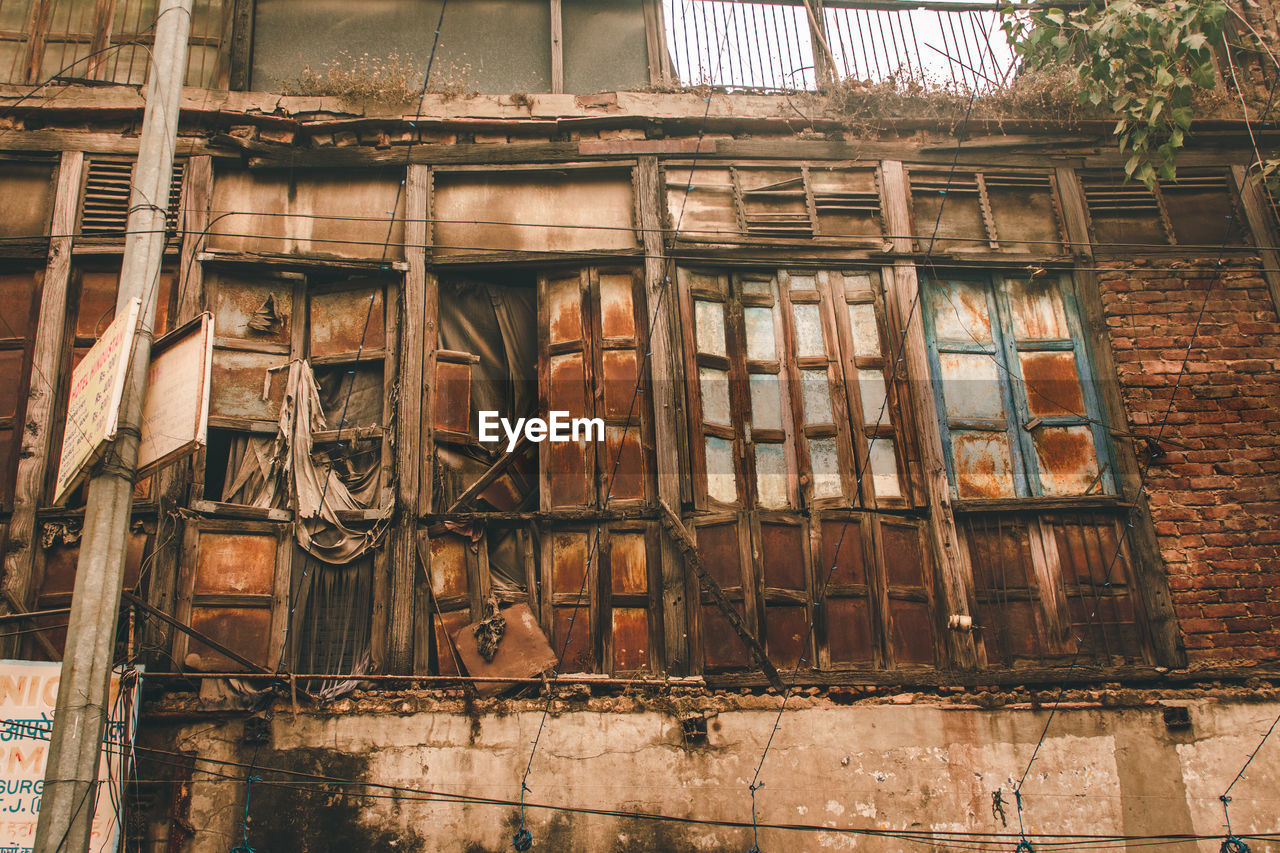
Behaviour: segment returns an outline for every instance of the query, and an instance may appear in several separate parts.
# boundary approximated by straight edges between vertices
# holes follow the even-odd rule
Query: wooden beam
[[[769,659],[762,645],[750,631],[738,611],[706,568],[691,535],[680,519],[665,501],[659,499],[663,513],[663,527],[669,534],[668,538],[678,545],[688,566],[694,571],[703,588],[712,596],[713,600],[750,652],[771,685],[779,690],[784,690],[785,686],[776,668]]]
[[[1120,385],[1101,297],[1089,232],[1087,206],[1078,175],[1071,168],[1057,168],[1055,177],[1068,238],[1078,262],[1074,275],[1082,315],[1080,319],[1089,348],[1096,385],[1108,424],[1113,427],[1111,440],[1118,484],[1125,502],[1131,505],[1129,534],[1136,590],[1142,603],[1156,661],[1165,667],[1185,666],[1186,657],[1158,541],[1142,481],[1142,473],[1134,443],[1128,432],[1128,412]]]
[[[639,217],[645,254],[645,285],[647,312],[654,318],[649,343],[649,361],[658,497],[667,506],[680,506],[683,502],[682,484],[686,482],[687,459],[682,456],[687,441],[681,430],[684,407],[680,341],[679,300],[669,273],[671,268],[665,258],[661,227],[662,173],[656,157],[647,156],[640,159],[635,170],[635,184]],[[663,536],[660,546],[662,589],[663,633],[666,672],[676,675],[687,675],[690,671],[688,584],[683,560],[674,543]]]
[[[392,673],[412,673],[415,668],[415,619],[430,616],[415,613],[417,546],[417,521],[421,491],[422,455],[432,451],[431,445],[423,445],[424,373],[428,321],[434,329],[434,311],[428,320],[426,256],[428,226],[425,217],[417,214],[427,210],[430,176],[426,166],[408,166],[405,185],[407,217],[405,239],[406,260],[409,267],[404,279],[400,330],[400,390],[396,418],[396,511],[391,544],[391,596],[388,621],[389,637],[387,666]]]
[[[253,36],[253,0],[233,0],[229,56],[230,69],[229,74],[229,89],[236,91],[245,91],[251,88],[251,79]]]
[[[54,409],[59,379],[63,372],[68,293],[71,272],[72,238],[76,223],[84,159],[83,152],[73,151],[62,154],[57,176],[48,260],[41,290],[41,299],[32,357],[30,388],[24,423],[18,431],[21,441],[14,491],[13,509],[8,528],[8,545],[4,558],[3,593],[22,610],[30,603],[38,537],[36,512],[43,498],[43,488],[50,466],[55,466],[60,454],[50,448],[51,425],[57,420]]]
[[[916,267],[910,260],[899,260],[894,266],[886,292],[890,325],[904,336],[902,346],[912,418],[917,429],[923,482],[929,513],[928,525],[932,548],[942,580],[940,589],[944,616],[970,616],[973,601],[973,583],[968,551],[955,522],[938,417],[928,364]],[[911,252],[911,223],[905,170],[901,161],[886,160],[881,163],[883,203],[887,233],[891,234],[895,252]],[[978,652],[971,632],[948,631],[947,646],[954,664],[961,669],[974,669],[978,664]]]
[[[506,471],[519,457],[528,443],[527,434],[522,436],[514,449],[505,453],[470,486],[462,493],[446,511],[446,515],[464,511],[473,501]]]

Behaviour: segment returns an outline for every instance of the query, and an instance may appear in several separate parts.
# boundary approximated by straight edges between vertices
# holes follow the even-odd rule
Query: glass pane
[[[878,437],[870,441],[869,448],[869,465],[875,494],[880,497],[902,497],[897,465],[896,452],[892,439]]]
[[[940,340],[991,342],[991,321],[989,316],[986,289],[983,284],[975,282],[952,281],[948,282],[931,282],[928,287],[930,306],[933,314],[936,337]]]
[[[746,278],[741,281],[741,288],[743,295],[763,297],[772,297],[774,294],[773,283],[772,279],[754,279]]]
[[[732,442],[714,437],[706,437],[706,469],[709,497],[727,503],[737,502],[738,498],[736,485]]]
[[[790,289],[794,291],[813,291],[817,289],[816,277],[812,274],[794,273],[789,275]]]
[[[969,431],[952,431],[951,437],[956,475],[958,495],[963,498],[994,498],[1011,497],[1015,495],[1011,456],[1006,434],[1002,433]]]
[[[748,307],[743,310],[746,333],[746,348],[747,358],[751,360],[772,361],[777,359],[774,328],[773,309],[762,307]]]
[[[836,442],[834,438],[809,441],[809,449],[814,496],[818,498],[842,497],[843,493]]]
[[[695,327],[697,352],[722,356],[727,355],[724,318],[725,308],[724,303],[701,301],[695,301]]]
[[[641,4],[633,0],[565,0],[562,7],[564,54],[564,92],[579,94],[598,92],[630,91],[649,82],[644,16]]]
[[[999,419],[1005,416],[997,365],[991,356],[984,354],[956,353],[939,353],[939,360],[941,369],[946,412],[948,419]]]
[[[1091,429],[1085,425],[1062,427],[1040,427],[1032,432],[1040,473],[1040,481],[1046,495],[1078,495],[1088,492],[1099,493],[1104,491],[1099,483],[1097,459]]]
[[[772,374],[751,374],[749,378],[753,428],[782,430],[780,384],[777,376]]]
[[[856,355],[865,357],[882,355],[877,322],[874,305],[865,303],[848,305],[854,345]]]
[[[820,306],[816,304],[794,304],[793,308],[796,330],[795,350],[798,357],[822,357],[826,355],[821,321]]]
[[[823,370],[802,370],[800,387],[804,414],[805,424],[828,424],[834,422],[827,372]]]
[[[1006,285],[1009,291],[1014,333],[1017,340],[1042,339],[1066,339],[1071,337],[1058,280],[1053,278],[1043,278],[1036,280],[1007,280]]]
[[[886,387],[881,371],[861,369],[857,372],[864,424],[869,425],[877,425],[890,422],[887,412],[886,397]]]
[[[1085,410],[1074,352],[1019,353],[1019,357],[1029,411],[1034,416],[1071,415],[1084,416]]]
[[[702,400],[703,422],[727,425],[732,424],[730,406],[729,381],[728,372],[705,367],[699,367],[699,378]]]
[[[787,506],[787,476],[784,447],[780,444],[757,444],[755,448],[756,475],[758,499],[758,505],[765,508],[781,508]]]

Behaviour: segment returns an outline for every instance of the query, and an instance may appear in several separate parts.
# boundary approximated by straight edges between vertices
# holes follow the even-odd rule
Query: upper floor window
[[[953,492],[960,498],[991,499],[1035,496],[1098,495],[1114,492],[1114,474],[1071,281],[1053,274],[1030,278],[995,273],[978,277],[946,276],[925,281],[926,333]]]

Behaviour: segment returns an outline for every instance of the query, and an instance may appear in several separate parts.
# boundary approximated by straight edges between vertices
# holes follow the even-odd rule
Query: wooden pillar
[[[1275,249],[1277,237],[1273,230],[1267,210],[1266,188],[1260,186],[1244,167],[1232,167],[1233,182],[1238,192],[1247,225],[1259,252],[1263,267],[1262,271],[1276,312],[1280,317],[1280,253]]]
[[[49,447],[59,378],[62,374],[67,314],[68,288],[71,274],[73,233],[75,229],[84,161],[83,152],[62,153],[57,179],[48,260],[43,283],[32,358],[30,391],[25,420],[19,431],[22,443],[17,466],[13,508],[8,535],[8,547],[4,557],[3,591],[9,605],[28,608],[33,591],[31,587],[39,532],[36,528],[36,513],[43,496],[43,487],[50,466],[56,467],[59,454]]]
[[[406,176],[406,203],[405,256],[408,266],[404,281],[400,323],[399,396],[395,428],[396,442],[396,510],[391,541],[388,668],[392,673],[408,674],[414,670],[415,583],[417,560],[417,532],[423,453],[430,453],[430,446],[421,444],[423,418],[426,327],[435,325],[434,311],[428,319],[426,308],[427,296],[426,250],[428,227],[426,219],[430,174],[427,166],[409,165]]]
[[[1110,436],[1117,468],[1116,479],[1124,499],[1132,508],[1127,521],[1131,526],[1129,534],[1137,591],[1143,605],[1154,651],[1159,664],[1174,667],[1185,666],[1186,658],[1148,503],[1142,487],[1142,472],[1133,442],[1128,433],[1128,412],[1118,383],[1116,368],[1104,315],[1089,232],[1086,202],[1078,176],[1072,168],[1056,168],[1055,177],[1068,239],[1077,267],[1074,274],[1080,296],[1081,320],[1093,364],[1098,396],[1105,408],[1106,421],[1113,427]]]
[[[645,257],[645,287],[648,313],[653,317],[649,364],[653,411],[658,500],[662,504],[673,508],[681,506],[684,467],[680,456],[681,440],[679,420],[684,409],[682,397],[683,389],[677,362],[681,356],[678,299],[664,254],[660,211],[662,202],[660,168],[655,157],[645,156],[638,161],[635,184]],[[684,557],[677,544],[665,530],[660,547],[664,644],[666,669],[672,675],[684,675],[690,672],[688,604]]]
[[[913,419],[917,430],[930,536],[942,581],[940,592],[944,616],[969,616],[974,599],[972,573],[968,552],[955,522],[938,417],[928,364],[916,267],[910,259],[895,262],[892,278],[886,291],[890,320],[903,335],[902,354]],[[911,226],[905,170],[901,162],[885,160],[881,163],[885,221],[896,253],[906,254],[912,251]],[[963,669],[974,669],[979,661],[972,632],[947,630],[947,646],[953,663]]]

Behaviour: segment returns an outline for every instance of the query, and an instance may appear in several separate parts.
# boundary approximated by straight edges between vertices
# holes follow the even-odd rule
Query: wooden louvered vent
[[[123,240],[126,229],[134,161],[107,159],[91,159],[88,164],[81,214],[80,232],[83,236],[96,239]],[[166,228],[172,240],[176,235],[185,161],[175,159],[169,194]]]

